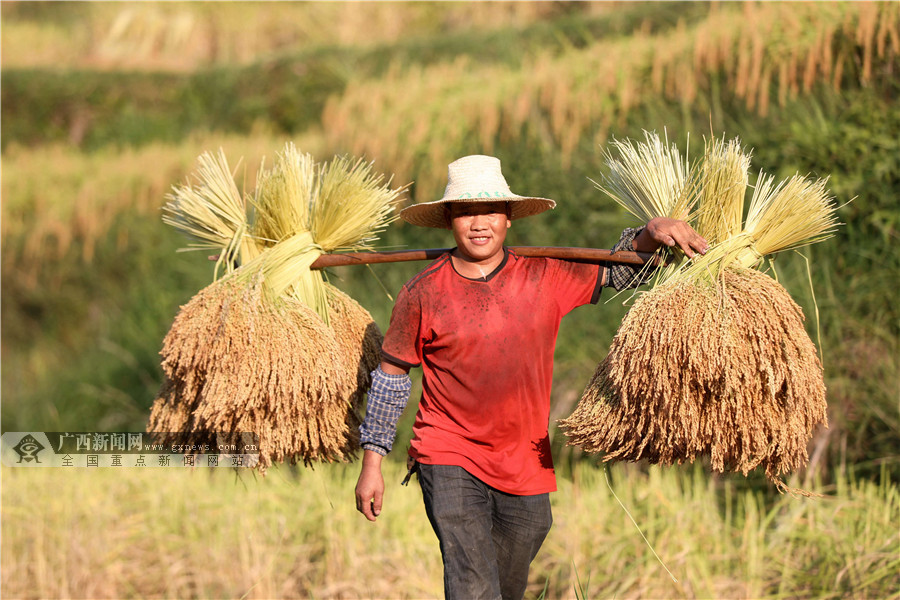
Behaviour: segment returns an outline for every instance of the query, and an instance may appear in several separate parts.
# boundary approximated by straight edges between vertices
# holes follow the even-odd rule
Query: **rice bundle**
[[[289,298],[276,304],[264,301],[260,284],[248,287],[233,277],[214,282],[199,293],[180,311],[163,343],[163,367],[168,379],[166,392],[154,406],[150,421],[150,431],[187,432],[198,433],[201,440],[212,433],[252,432],[259,436],[261,468],[298,454],[306,461],[339,459],[349,450],[347,389],[356,388],[356,376],[346,368],[334,335],[314,311],[305,305]]]
[[[331,328],[337,341],[341,355],[345,357],[347,365],[357,365],[349,386],[345,389],[345,396],[349,398],[353,407],[360,407],[362,398],[370,386],[370,373],[381,363],[381,346],[383,339],[382,334],[369,313],[365,309],[349,296],[333,286],[326,284],[331,318]],[[356,423],[354,430],[360,423]]]
[[[381,333],[367,311],[308,267],[320,254],[337,249],[367,249],[387,222],[400,190],[391,190],[362,163],[339,158],[322,167],[289,144],[271,171],[262,171],[252,201],[256,211],[255,222],[237,222],[248,206],[228,181],[233,181],[224,158],[201,157],[200,188],[178,187],[167,209],[167,221],[191,236],[195,247],[222,250],[217,268],[226,275],[200,291],[181,309],[163,343],[161,352],[166,380],[151,411],[148,431],[177,434],[180,443],[209,443],[214,435],[229,437],[241,431],[258,434],[260,471],[276,462],[301,460],[305,463],[351,459],[358,448],[359,407],[369,385],[369,374],[380,361]]]
[[[827,424],[823,372],[815,346],[804,329],[802,311],[782,286],[758,269],[766,255],[825,239],[834,231],[834,208],[821,180],[812,183],[798,176],[774,187],[771,178],[760,173],[746,219],[741,227],[749,158],[734,139],[729,145],[716,140],[707,145],[703,165],[694,167],[699,188],[694,196],[697,206],[676,207],[712,245],[706,254],[659,271],[652,290],[640,294],[620,326],[607,356],[599,365],[573,414],[560,422],[569,442],[589,452],[603,452],[603,460],[647,460],[652,463],[673,464],[708,456],[713,470],[749,472],[758,467],[782,490],[780,477],[808,464],[806,446],[817,424]],[[676,203],[671,193],[668,201],[659,203],[657,212],[643,217],[671,216]],[[634,206],[633,195],[619,193],[614,196],[623,205]],[[654,180],[652,167],[642,179]],[[622,178],[614,169],[611,178]]]

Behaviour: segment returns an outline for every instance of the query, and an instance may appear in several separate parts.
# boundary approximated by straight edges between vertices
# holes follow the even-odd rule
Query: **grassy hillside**
[[[219,4],[176,1],[97,3],[81,1],[60,3],[8,1],[1,6],[4,25],[3,60],[5,67],[112,71],[119,70],[189,72],[213,66],[243,66],[318,48],[386,48],[413,40],[433,40],[431,44],[420,43],[430,52],[438,50],[457,34],[475,36],[528,27],[570,16],[587,18],[607,14],[607,20],[625,25],[653,9],[620,11],[614,6],[604,2],[564,3],[557,2],[437,3],[378,2],[374,3],[273,2],[261,8],[255,1],[229,2],[226,8]],[[667,8],[674,15],[674,4]]]
[[[85,3],[72,17],[82,27],[103,32],[122,21],[128,24],[118,36],[127,42],[118,70],[91,58],[103,54],[104,43],[57,38],[55,56],[70,52],[70,57],[42,62],[24,59],[32,55],[24,37],[42,25],[56,32],[59,26],[26,18],[31,9],[29,4],[4,3],[4,51],[2,81],[3,148],[10,144],[33,145],[62,140],[87,150],[110,144],[139,145],[154,141],[176,142],[193,132],[218,131],[246,133],[263,128],[296,134],[318,125],[328,97],[341,94],[352,80],[377,80],[389,73],[453,62],[463,56],[476,57],[479,62],[517,69],[536,54],[555,55],[639,28],[645,31],[673,28],[681,18],[701,19],[706,9],[701,3],[682,8],[674,4],[636,6],[627,11],[613,11],[606,4],[516,3],[363,3],[276,3],[259,10],[250,3],[230,3],[228,9],[212,12],[202,4],[148,3],[134,5]],[[260,43],[288,40],[278,52],[261,49],[238,61],[223,57],[192,61],[188,50],[155,39],[180,15],[191,14],[192,34],[184,36],[185,44],[198,45],[205,34],[216,38],[206,44],[218,48],[245,44],[248,37]],[[166,68],[153,57],[170,53],[182,62],[182,69]],[[252,23],[253,36],[241,35],[240,24]],[[129,48],[145,36],[144,53]],[[294,27],[290,34],[276,35],[270,29]],[[370,18],[377,26],[360,29]],[[72,31],[80,30],[70,21],[65,21]],[[79,48],[74,54],[65,40]],[[376,27],[386,21],[393,27]]]

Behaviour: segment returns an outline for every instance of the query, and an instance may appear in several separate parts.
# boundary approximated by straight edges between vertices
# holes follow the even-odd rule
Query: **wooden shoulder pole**
[[[509,249],[521,256],[553,258],[594,263],[606,262],[624,264],[642,265],[648,263],[657,264],[658,260],[655,254],[626,251],[614,252],[604,249],[569,247],[514,246]],[[341,266],[429,260],[433,260],[450,250],[448,247],[429,249],[403,250],[379,252],[355,252],[323,254],[310,265],[313,270]]]

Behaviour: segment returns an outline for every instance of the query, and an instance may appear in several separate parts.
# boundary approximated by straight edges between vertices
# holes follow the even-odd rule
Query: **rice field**
[[[199,2],[149,0],[136,2],[49,4],[39,7],[4,7],[4,16],[18,10],[11,25],[5,26],[2,44],[4,66],[19,68],[121,69],[187,71],[214,65],[242,65],[324,45],[371,46],[394,43],[410,37],[427,37],[470,29],[488,30],[513,26],[523,26],[565,13],[566,7],[553,2],[455,3],[437,7],[429,3],[380,2],[376,3],[278,2],[260,10],[256,3],[244,1],[230,2],[228,8]],[[578,10],[588,15],[611,11],[606,2],[587,2]]]
[[[802,256],[779,258],[780,280],[805,312],[810,333],[820,321],[830,428],[817,430],[809,445],[810,469],[785,483],[823,495],[809,499],[777,494],[761,474],[713,474],[705,463],[692,466],[599,465],[562,447],[560,431],[553,429],[560,491],[552,495],[555,524],[532,569],[528,598],[900,598],[900,489],[897,484],[900,371],[897,310],[892,287],[899,269],[897,196],[899,120],[888,109],[900,47],[898,3],[713,3],[707,13],[658,27],[639,5],[592,3],[569,19],[567,34],[545,49],[527,46],[545,23],[566,16],[567,3],[405,3],[367,3],[354,14],[344,3],[270,3],[271,13],[258,13],[252,3],[151,3],[3,3],[3,67],[187,72],[261,64],[302,51],[334,52],[344,86],[310,130],[286,132],[255,121],[243,132],[236,121],[168,143],[112,144],[84,152],[76,143],[7,145],[2,153],[3,429],[136,430],[145,427],[163,378],[159,350],[176,314],[213,277],[213,263],[197,253],[175,254],[184,241],[160,221],[166,194],[195,170],[199,154],[222,148],[232,165],[242,156],[237,189],[253,189],[259,166],[288,142],[324,161],[340,151],[363,154],[422,199],[439,196],[445,162],[458,152],[493,152],[502,158],[512,189],[560,199],[560,208],[541,222],[515,224],[516,244],[610,245],[628,218],[589,184],[600,175],[602,146],[610,135],[638,137],[643,127],[705,133],[708,124],[755,141],[758,164],[788,177],[796,171],[835,175],[831,182],[842,208],[838,238],[810,251],[814,295]],[[401,461],[385,462],[389,504],[375,525],[354,511],[355,464],[317,465],[314,470],[275,464],[264,475],[217,470],[0,469],[0,554],[3,598],[435,598],[442,593],[440,556],[416,486],[400,487]],[[569,415],[627,308],[618,299],[568,316],[561,329],[554,384],[553,420]],[[360,302],[385,329],[393,294],[418,265],[334,269],[328,280]],[[385,243],[421,247],[448,243],[398,224],[385,231]],[[513,59],[479,54],[471,39],[530,48]],[[392,66],[360,71],[346,48],[368,48]],[[631,25],[579,30],[571,24],[605,16]],[[35,13],[29,19],[7,20],[13,5]]]
[[[386,508],[375,524],[356,513],[353,495],[359,464],[318,466],[315,470],[271,468],[265,477],[229,469],[51,469],[2,467],[2,592],[4,598],[439,598],[442,594],[440,554],[424,513],[418,485],[398,486],[404,471],[398,461],[386,461]],[[825,495],[820,498],[800,498],[747,491],[737,478],[718,478],[699,468],[638,468],[619,465],[606,470],[586,462],[559,480],[560,490],[552,496],[555,525],[533,565],[527,597],[561,598],[896,598],[900,589],[900,495],[895,487],[841,477],[834,488],[814,488]]]
[[[812,91],[816,84],[841,90],[845,71],[856,67],[851,54],[832,50],[850,38],[862,44],[864,60],[857,77],[864,86],[874,75],[872,65],[891,58],[900,51],[900,12],[896,4],[873,2],[853,4],[745,3],[738,6],[713,6],[705,19],[650,36],[637,32],[629,36],[603,38],[561,54],[546,52],[522,57],[522,65],[512,68],[468,55],[435,65],[392,70],[383,77],[351,80],[343,94],[331,98],[323,113],[323,131],[332,145],[349,148],[353,153],[384,157],[402,178],[421,168],[408,147],[420,148],[429,163],[448,164],[459,149],[474,140],[489,154],[497,143],[508,144],[527,140],[526,132],[552,148],[564,169],[570,167],[576,150],[585,139],[600,145],[649,97],[687,105],[704,105],[710,86],[717,86],[762,116],[768,115],[773,99],[778,106]],[[418,200],[440,192],[441,173],[417,181]]]

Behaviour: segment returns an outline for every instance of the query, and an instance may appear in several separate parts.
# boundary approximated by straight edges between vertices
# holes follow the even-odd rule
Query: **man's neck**
[[[485,279],[499,267],[505,256],[505,248],[494,256],[482,261],[475,260],[474,258],[463,255],[457,247],[451,254],[451,258],[454,267],[457,272],[464,277],[471,279]]]

